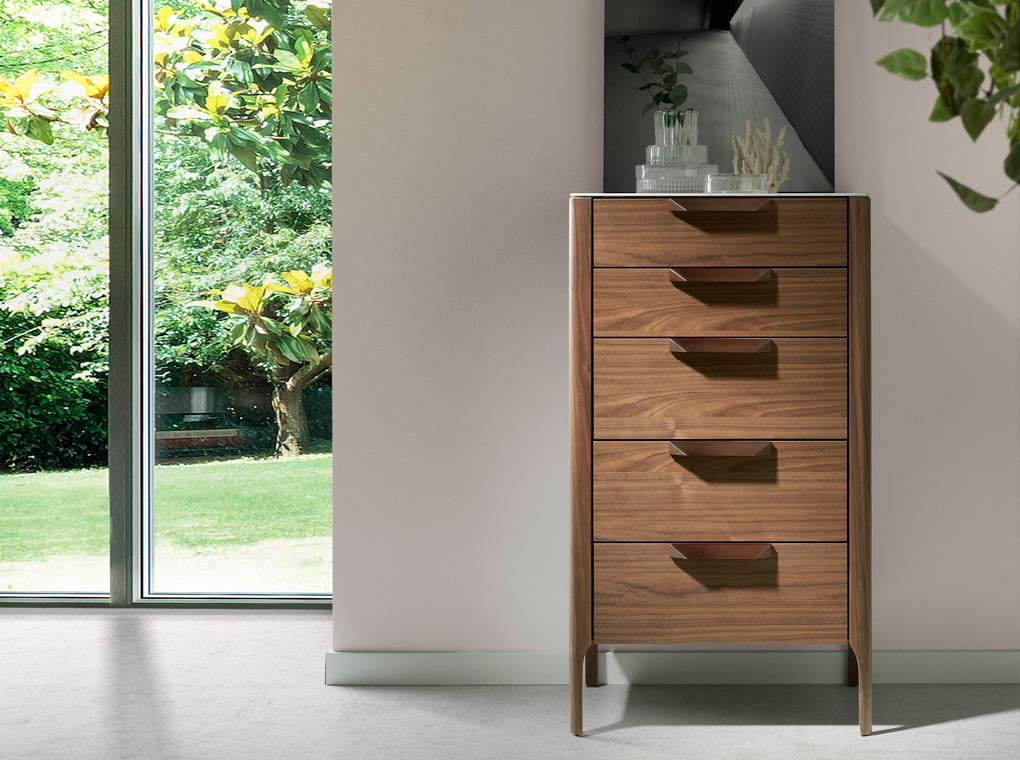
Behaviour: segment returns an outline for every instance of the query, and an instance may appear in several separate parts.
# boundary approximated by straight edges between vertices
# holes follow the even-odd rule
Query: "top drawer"
[[[594,265],[601,267],[697,266],[845,266],[847,261],[847,202],[845,198],[772,198],[758,211],[727,210],[728,198],[712,198],[712,205],[720,210],[672,211],[669,198],[625,199],[604,198],[593,200]],[[705,204],[703,195],[696,200]]]

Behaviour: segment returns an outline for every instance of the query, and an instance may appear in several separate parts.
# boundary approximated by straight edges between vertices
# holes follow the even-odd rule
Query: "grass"
[[[251,544],[270,539],[328,537],[331,530],[332,457],[328,453],[281,459],[242,459],[156,466],[154,488],[154,532],[157,545],[167,542],[199,551],[228,545]],[[107,554],[108,550],[108,498],[106,469],[0,475],[0,561],[41,560],[71,556]]]

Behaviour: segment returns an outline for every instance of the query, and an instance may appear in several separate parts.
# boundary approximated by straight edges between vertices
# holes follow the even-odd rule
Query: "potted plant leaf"
[[[994,208],[1002,198],[1020,184],[1020,1],[966,0],[870,0],[873,11],[881,21],[900,21],[926,27],[941,27],[941,34],[927,56],[910,48],[901,48],[881,58],[877,63],[892,73],[913,81],[930,79],[936,87],[936,97],[929,121],[949,121],[958,117],[971,140],[977,140],[996,119],[1005,128],[1009,146],[1003,164],[1004,173],[1012,184],[998,196],[985,195],[938,171],[969,209],[982,213]]]
[[[654,109],[655,129],[655,144],[660,145],[692,145],[697,143],[697,111],[680,109],[688,97],[687,87],[678,79],[683,75],[694,73],[689,63],[679,60],[690,52],[682,48],[683,39],[676,39],[676,50],[662,51],[650,47],[641,57],[635,57],[636,49],[631,46],[631,36],[622,36],[619,41],[629,60],[621,64],[622,68],[640,77],[642,82],[638,89],[648,93],[649,101],[642,110],[643,115]]]

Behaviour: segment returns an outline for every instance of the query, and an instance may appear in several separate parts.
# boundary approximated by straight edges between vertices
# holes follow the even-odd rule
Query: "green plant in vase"
[[[629,60],[621,64],[622,68],[640,77],[642,84],[637,88],[649,95],[650,101],[643,108],[642,115],[655,109],[655,121],[656,145],[688,145],[697,143],[697,112],[681,109],[688,96],[687,86],[679,81],[679,76],[694,74],[691,66],[680,59],[690,52],[682,48],[683,39],[676,39],[676,50],[666,51],[650,48],[641,57],[635,57],[637,50],[630,45],[631,36],[623,36],[619,41]]]
[[[997,197],[985,195],[938,171],[966,206],[977,212],[989,211],[1020,183],[1020,2],[1016,0],[971,0],[964,2],[945,0],[870,0],[874,12],[881,21],[900,21],[924,27],[941,27],[941,37],[933,46],[928,57],[911,48],[901,48],[881,58],[877,63],[892,73],[912,81],[932,79],[938,93],[929,120],[935,122],[949,121],[959,116],[966,132],[975,141],[998,116],[1005,128],[1009,146],[1002,168],[1013,184]]]

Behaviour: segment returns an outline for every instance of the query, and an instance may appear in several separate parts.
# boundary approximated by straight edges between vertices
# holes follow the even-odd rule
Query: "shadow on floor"
[[[843,686],[742,686],[630,686],[620,721],[598,726],[597,690],[586,690],[585,697],[593,709],[586,735],[596,735],[630,727],[664,725],[854,725],[858,722],[856,688]],[[882,734],[1016,710],[1020,720],[1020,685],[882,685],[874,687],[873,698],[874,734]]]

